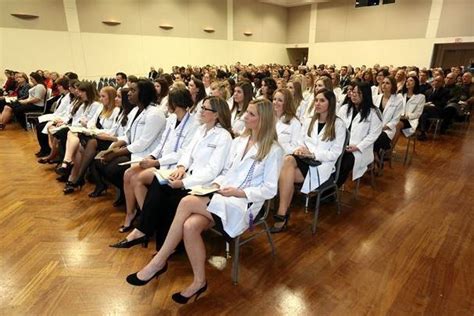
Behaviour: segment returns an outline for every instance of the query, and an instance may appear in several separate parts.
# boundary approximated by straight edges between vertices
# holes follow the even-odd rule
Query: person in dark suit
[[[155,69],[154,67],[150,67],[150,72],[148,74],[148,78],[152,80],[155,80],[157,78],[158,74],[158,73]]]
[[[444,80],[442,76],[436,76],[432,82],[432,88],[426,92],[426,101],[427,103],[424,108],[422,114],[420,118],[420,133],[417,139],[422,141],[427,139],[426,132],[429,127],[429,119],[436,118],[444,118],[444,110],[450,97],[450,91],[444,87]]]
[[[348,70],[347,66],[342,66],[340,70],[340,87],[343,88],[349,84],[351,80],[349,73],[348,75]]]
[[[431,89],[431,87],[429,83],[428,82],[429,74],[427,70],[421,70],[418,75],[420,84],[419,87],[420,93],[425,94],[427,91]]]

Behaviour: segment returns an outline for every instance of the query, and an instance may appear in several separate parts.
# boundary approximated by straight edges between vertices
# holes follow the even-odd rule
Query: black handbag
[[[313,158],[309,157],[307,157],[299,156],[300,160],[308,165],[312,167],[315,167],[321,165],[321,162]]]

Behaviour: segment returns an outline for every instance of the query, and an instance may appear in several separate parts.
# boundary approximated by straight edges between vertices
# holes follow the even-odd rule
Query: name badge
[[[214,144],[208,144],[207,147],[214,148],[214,150],[217,146]]]

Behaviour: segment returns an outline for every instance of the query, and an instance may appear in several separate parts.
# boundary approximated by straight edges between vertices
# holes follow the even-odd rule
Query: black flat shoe
[[[138,210],[136,210],[136,212],[134,216],[131,221],[129,226],[122,225],[119,229],[120,234],[121,233],[125,233],[131,231],[133,228],[134,227],[133,224],[140,214],[140,211]]]
[[[175,292],[172,296],[173,301],[180,304],[186,304],[194,295],[195,297],[194,301],[196,301],[200,295],[206,291],[207,289],[207,281],[204,286],[198,290],[193,294],[189,297],[187,297],[183,296],[180,292],[176,293]]]
[[[157,278],[160,275],[166,272],[168,267],[168,263],[166,263],[164,267],[156,272],[150,279],[146,280],[142,280],[137,277],[137,274],[138,272],[127,276],[126,281],[130,284],[136,286],[141,286],[145,285],[150,282],[153,278]]]
[[[126,238],[114,244],[109,245],[109,247],[118,248],[130,248],[141,243],[144,248],[147,248],[149,240],[148,236],[142,236],[142,237],[129,241]]]
[[[103,184],[97,184],[93,192],[89,193],[88,196],[92,198],[96,198],[100,196],[101,196],[106,193],[108,188],[107,185]]]
[[[284,223],[280,225],[282,226],[274,226],[270,228],[270,232],[273,233],[278,233],[283,231],[286,230],[289,218],[289,216],[288,214],[283,216],[281,215],[275,215],[273,216],[275,221],[275,223]]]

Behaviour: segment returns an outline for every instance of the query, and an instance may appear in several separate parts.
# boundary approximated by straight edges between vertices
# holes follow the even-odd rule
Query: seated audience
[[[276,129],[279,143],[282,147],[285,154],[291,154],[295,150],[300,132],[301,124],[296,115],[293,98],[290,91],[287,89],[277,89],[274,94],[273,99],[273,107],[276,118]]]
[[[152,279],[164,273],[168,266],[167,262],[169,257],[174,251],[179,242],[183,239],[194,273],[193,282],[184,290],[173,295],[173,300],[184,305],[193,296],[197,297],[207,289],[205,273],[205,249],[201,234],[205,230],[212,226],[222,231],[228,239],[233,238],[243,233],[257,217],[265,201],[274,197],[277,192],[277,184],[282,156],[282,151],[277,142],[274,116],[270,102],[266,100],[251,101],[245,118],[246,130],[242,136],[234,140],[226,164],[226,169],[223,174],[213,181],[213,186],[219,189],[218,193],[205,197],[187,196],[181,201],[165,241],[163,245],[148,265],[138,272],[127,276],[127,282],[133,285],[145,285]]]
[[[301,191],[306,194],[316,189],[323,183],[327,181],[335,170],[335,164],[338,158],[343,153],[343,147],[346,135],[346,130],[344,122],[336,116],[336,98],[333,92],[323,88],[318,91],[315,98],[315,113],[312,118],[307,118],[304,123],[300,136],[297,141],[298,145],[289,155],[285,156],[278,184],[279,196],[279,204],[277,214],[274,215],[275,223],[271,230],[274,233],[280,232],[285,229],[289,219],[289,212],[288,212],[294,191],[294,183],[303,183]],[[309,161],[318,161],[319,165],[311,165]]]

